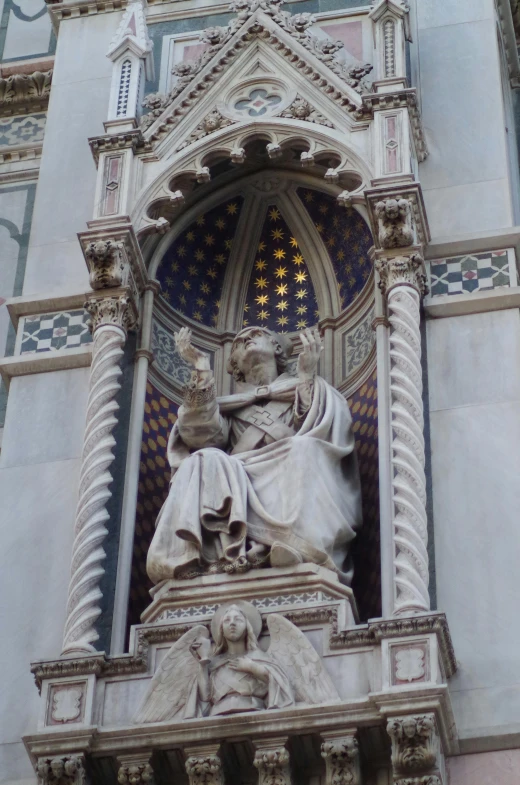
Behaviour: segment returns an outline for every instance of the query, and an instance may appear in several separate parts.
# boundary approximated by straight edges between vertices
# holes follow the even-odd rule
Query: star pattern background
[[[275,203],[268,207],[252,271],[247,293],[242,326],[258,324],[281,333],[298,331],[317,323],[319,318],[316,297],[306,262],[295,238],[283,217],[280,209]]]
[[[200,215],[174,242],[167,251],[157,271],[157,278],[162,286],[162,297],[181,314],[207,326],[216,327],[226,267],[232,247],[243,203],[243,197],[238,196],[219,205],[205,214]]]
[[[298,188],[297,193],[315,226],[320,234],[329,254],[339,289],[342,310],[347,308],[363,289],[370,275],[371,265],[369,250],[373,244],[372,236],[367,224],[355,209],[340,207],[334,197],[316,190],[307,188]]]
[[[164,396],[152,383],[148,381],[145,407],[132,569],[128,624],[139,624],[141,614],[151,601],[149,591],[152,586],[146,572],[146,556],[155,528],[155,523],[162,505],[168,494],[170,472],[166,452],[169,433],[177,417],[178,404]],[[370,378],[347,400],[352,414],[362,488],[363,526],[354,541],[352,552],[354,567],[353,589],[362,621],[381,615],[379,528],[378,439],[377,420],[377,378],[375,370]]]

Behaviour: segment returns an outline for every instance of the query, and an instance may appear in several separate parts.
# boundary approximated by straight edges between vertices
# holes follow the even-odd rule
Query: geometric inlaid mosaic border
[[[89,315],[84,309],[34,315],[23,317],[20,321],[19,332],[21,336],[19,354],[48,352],[78,347],[92,342],[92,337],[88,325]]]
[[[487,291],[501,287],[508,287],[516,284],[516,271],[511,269],[511,259],[508,250],[494,251],[433,260],[428,264],[430,293],[430,297],[450,295],[471,294],[478,291]]]

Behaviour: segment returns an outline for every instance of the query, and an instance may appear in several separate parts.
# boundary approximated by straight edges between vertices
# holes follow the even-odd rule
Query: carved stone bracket
[[[36,771],[38,778],[38,785],[87,785],[85,766],[85,759],[83,754],[68,755],[49,757],[42,757],[37,760]]]
[[[440,743],[434,713],[404,716],[389,719],[387,725],[387,731],[391,738],[392,744],[392,765],[395,785],[436,785],[442,782],[441,767]]]
[[[209,749],[201,750],[187,750],[188,755],[185,765],[189,781],[189,785],[224,785],[224,779],[221,760],[216,747]]]
[[[21,112],[26,107],[32,111],[45,107],[48,101],[50,93],[53,71],[49,70],[45,72],[36,71],[30,74],[15,73],[7,77],[0,77],[0,115],[10,115]]]
[[[155,785],[154,773],[150,761],[151,753],[145,754],[121,756],[118,757],[119,768],[118,771],[118,780],[119,785]]]
[[[341,736],[333,736],[329,737],[323,733],[324,740],[321,746],[321,755],[325,761],[326,768],[325,785],[359,785],[360,781],[359,766],[359,752],[357,740],[353,734]]]
[[[292,781],[290,769],[290,757],[285,745],[285,739],[273,739],[268,743],[264,742],[255,745],[256,749],[253,765],[258,769],[259,775],[258,785],[291,785]]]
[[[400,185],[394,185],[383,188],[375,188],[364,191],[376,249],[407,248],[415,244],[419,246],[429,243],[430,235],[420,184],[416,182],[408,182]]]

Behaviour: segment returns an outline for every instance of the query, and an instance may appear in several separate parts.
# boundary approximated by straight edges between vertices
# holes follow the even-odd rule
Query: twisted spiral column
[[[79,498],[76,512],[71,572],[68,595],[67,612],[62,655],[95,652],[93,644],[99,637],[94,626],[101,611],[99,604],[102,597],[99,584],[104,571],[101,564],[105,556],[102,544],[107,532],[105,524],[109,517],[106,504],[111,495],[109,488],[112,478],[109,468],[114,458],[112,450],[115,444],[112,432],[117,422],[116,413],[119,407],[115,398],[120,388],[121,362],[127,329],[136,317],[127,296],[97,297],[90,298],[84,306],[92,315],[93,349],[79,488]]]
[[[430,606],[428,588],[427,523],[426,509],[425,452],[423,430],[424,424],[422,394],[421,345],[420,328],[420,300],[425,287],[422,271],[422,259],[416,254],[379,259],[377,264],[383,292],[386,296],[389,326],[391,458],[392,464],[393,538],[394,554],[394,614],[398,615],[428,611]]]

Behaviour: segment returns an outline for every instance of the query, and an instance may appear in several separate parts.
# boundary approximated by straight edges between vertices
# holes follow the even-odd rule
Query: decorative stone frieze
[[[325,781],[325,785],[359,785],[360,781],[359,768],[359,750],[357,740],[353,734],[345,735],[341,737],[332,737],[328,738],[323,734],[325,738],[321,746],[321,755],[325,761],[326,770]]]
[[[6,115],[20,113],[25,105],[33,111],[46,105],[50,94],[53,72],[51,70],[44,72],[36,71],[30,74],[16,73],[6,77],[0,77],[0,115]]]
[[[189,782],[189,785],[224,785],[224,779],[222,767],[222,763],[217,751],[202,750],[192,752],[187,758],[185,764]]]
[[[391,738],[392,744],[392,766],[395,785],[436,785],[442,781],[441,771],[440,743],[434,713],[426,713],[392,718],[388,720],[387,731]]]
[[[38,785],[87,785],[87,781],[85,767],[85,759],[83,754],[68,755],[48,757],[42,757],[37,760],[36,771],[38,778]]]
[[[257,744],[253,763],[259,774],[258,785],[291,785],[292,781],[290,769],[290,757],[285,745],[285,740],[281,739],[273,739],[267,743]]]

